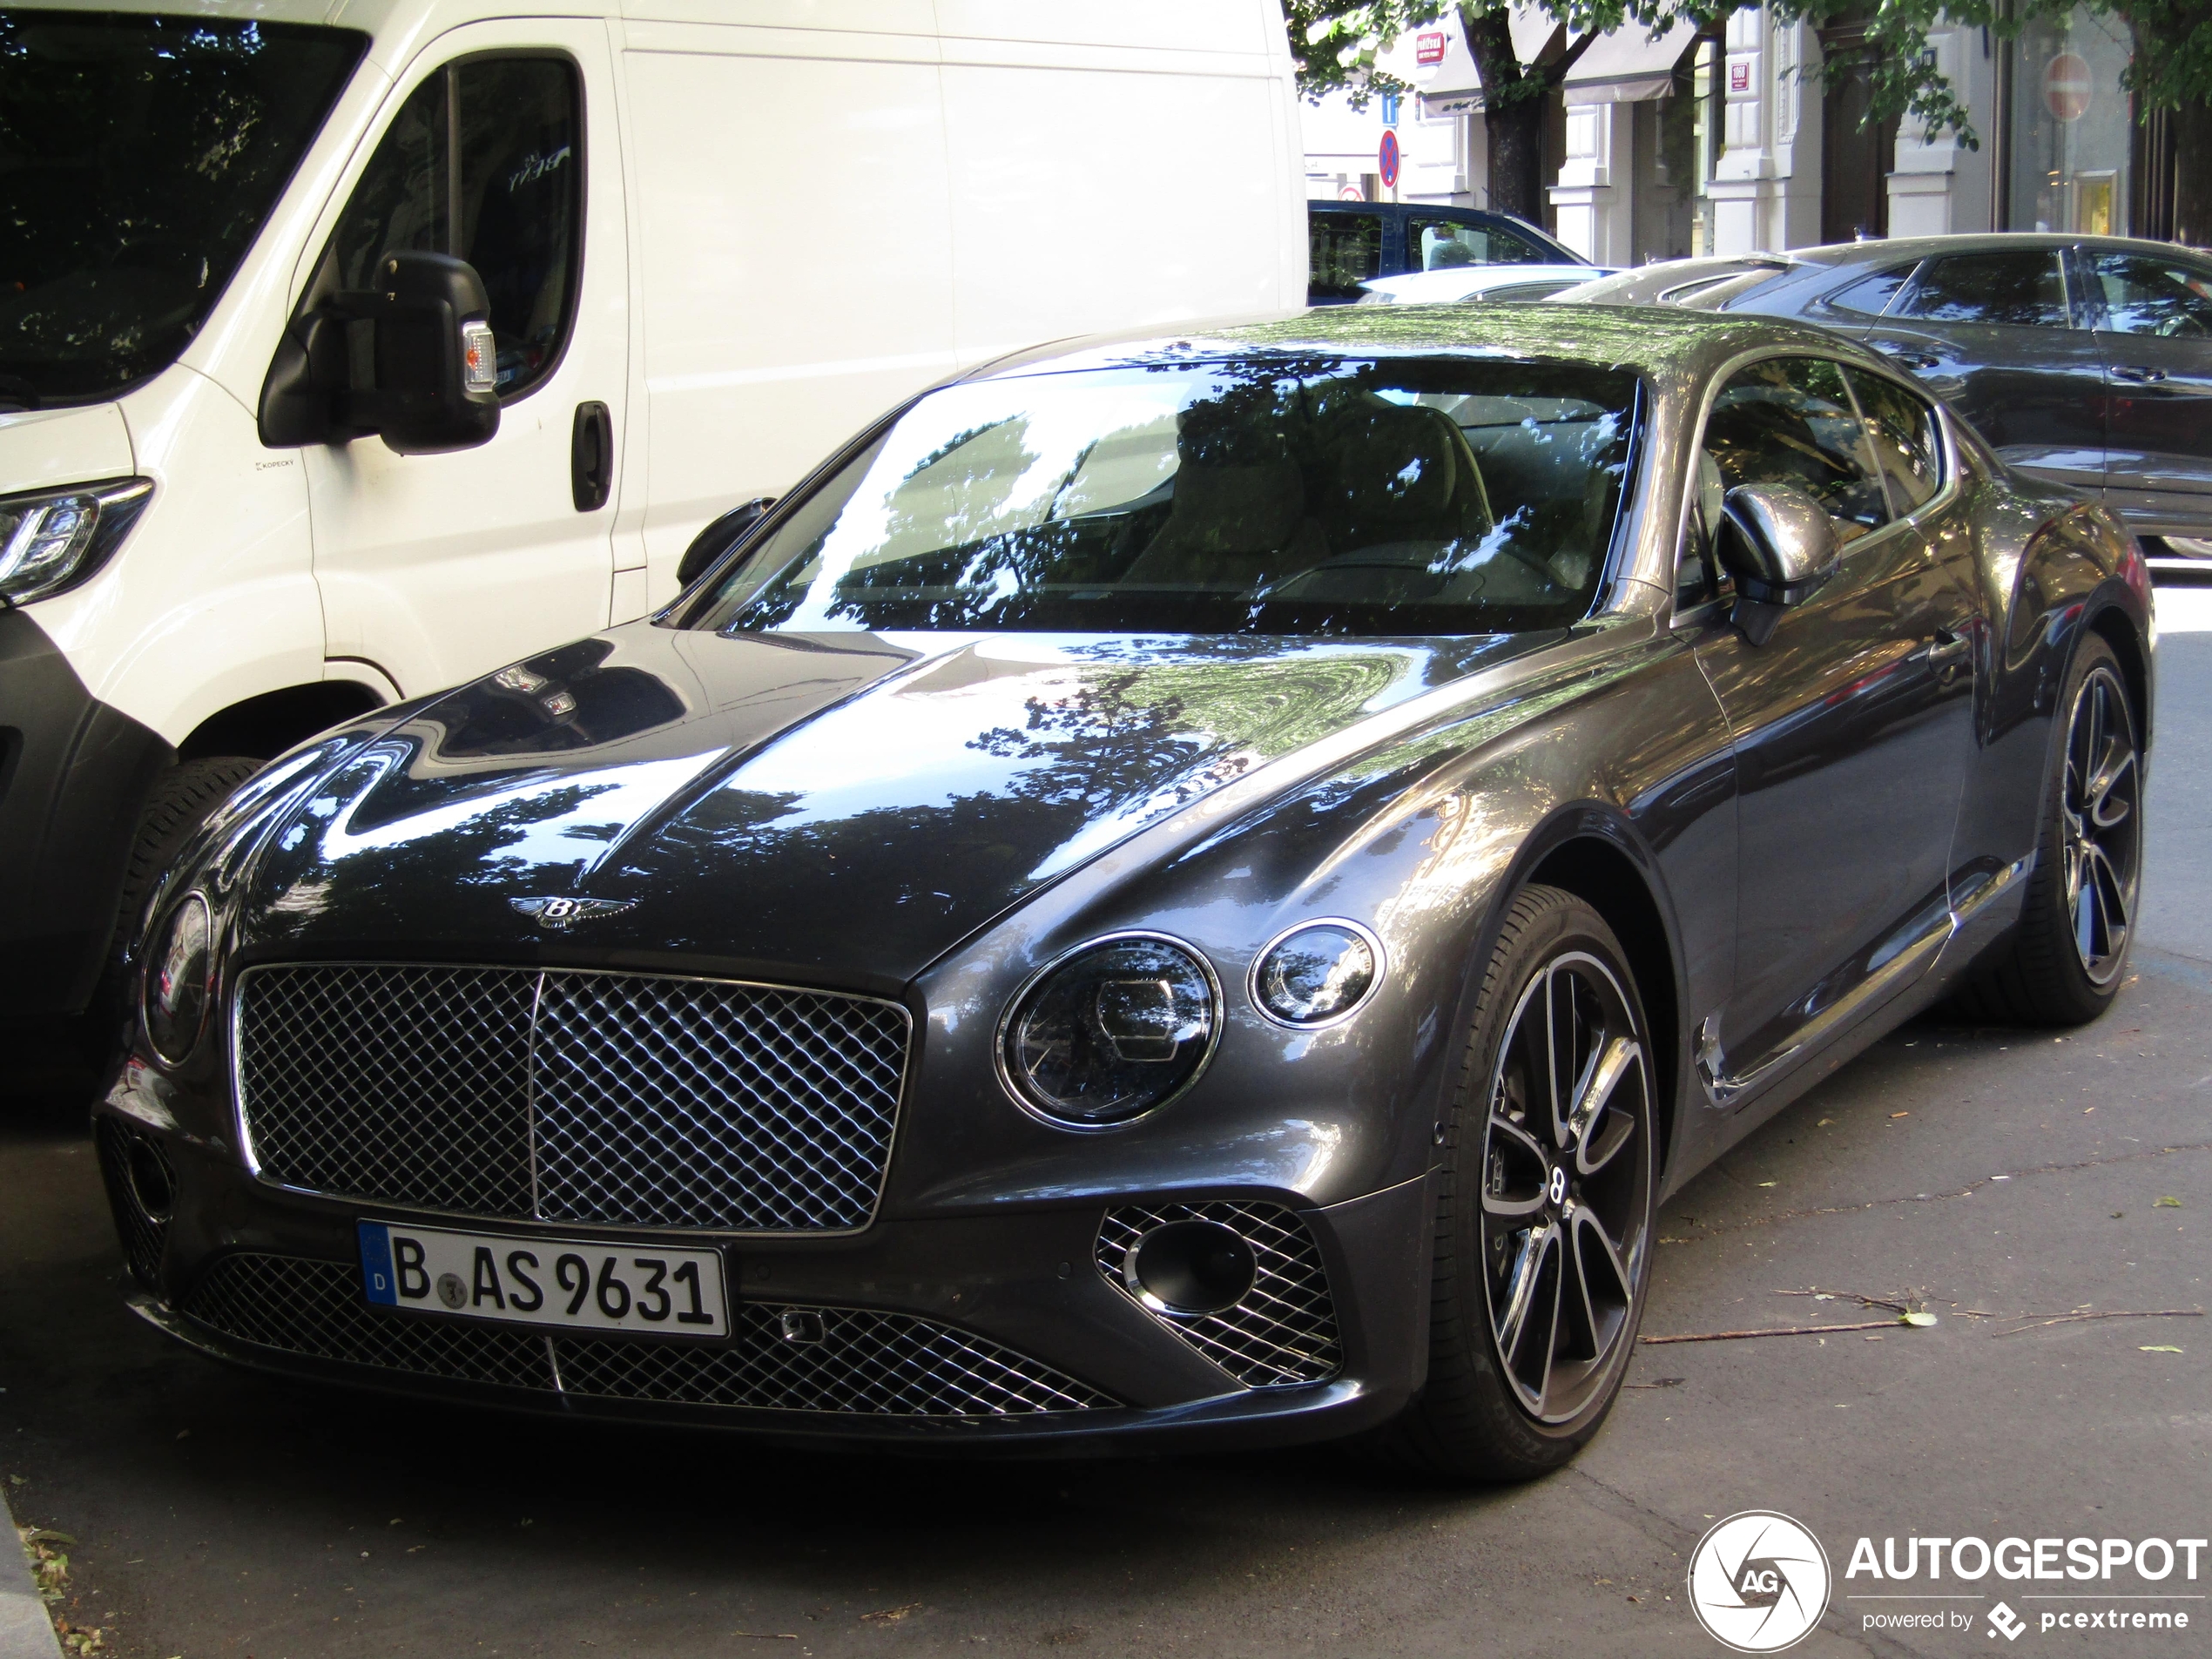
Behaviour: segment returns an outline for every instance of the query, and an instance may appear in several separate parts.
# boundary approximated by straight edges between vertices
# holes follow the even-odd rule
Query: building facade
[[[1593,44],[1565,77],[1547,127],[1545,227],[1596,263],[1623,266],[1690,254],[1779,250],[1857,238],[2017,229],[2167,236],[2176,234],[2173,123],[2138,120],[2121,81],[2134,47],[2124,22],[2081,10],[2062,23],[2030,24],[2012,42],[1963,26],[1938,32],[1931,48],[1970,112],[1976,141],[1869,120],[1871,64],[1862,24],[1782,24],[1763,5],[1741,9],[1706,34],[1685,25],[1656,37],[1636,24]],[[1306,110],[1309,195],[1488,206],[1480,82],[1454,16],[1393,45],[1381,65],[1416,91],[1354,111],[1342,96]],[[1514,17],[1523,61],[1564,51],[1564,36],[1540,12]],[[1386,131],[1399,158],[1393,185],[1380,158]]]

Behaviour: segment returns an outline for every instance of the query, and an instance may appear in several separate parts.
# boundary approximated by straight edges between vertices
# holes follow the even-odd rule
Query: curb
[[[62,1659],[61,1649],[44,1602],[36,1590],[26,1558],[3,1504],[0,1504],[0,1521],[7,1521],[0,1543],[0,1659]]]

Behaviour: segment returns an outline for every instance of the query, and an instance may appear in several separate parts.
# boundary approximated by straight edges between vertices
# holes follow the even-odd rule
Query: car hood
[[[884,988],[900,985],[992,918],[1150,823],[1270,763],[1438,686],[1560,638],[1557,634],[1420,641],[853,634],[725,636],[634,624],[550,652],[444,695],[375,737],[291,799],[266,837],[242,900],[238,940],[249,954],[598,961]],[[543,899],[604,900],[541,914]]]

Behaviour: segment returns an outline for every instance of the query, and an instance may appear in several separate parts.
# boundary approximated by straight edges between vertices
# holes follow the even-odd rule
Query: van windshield
[[[690,617],[690,626],[749,631],[1158,631],[1298,635],[1469,634],[1559,628],[1580,619],[1591,606],[1628,482],[1640,383],[1617,368],[1466,358],[1359,360],[1312,353],[1008,377],[954,386],[925,396],[854,459],[791,507]]]
[[[346,82],[367,41],[357,32],[245,20],[8,9],[0,12],[0,410],[105,400],[168,366],[199,329]]]

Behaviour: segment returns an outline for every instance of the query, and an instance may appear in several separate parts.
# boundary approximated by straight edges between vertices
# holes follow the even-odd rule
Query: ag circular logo
[[[1792,1519],[1773,1512],[1747,1511],[1723,1519],[1707,1532],[1691,1555],[1688,1596],[1694,1612],[1709,1634],[1730,1649],[1744,1653],[1768,1654],[1788,1649],[1807,1635],[1826,1609],[1831,1589],[1831,1570],[1824,1548],[1810,1531]]]

